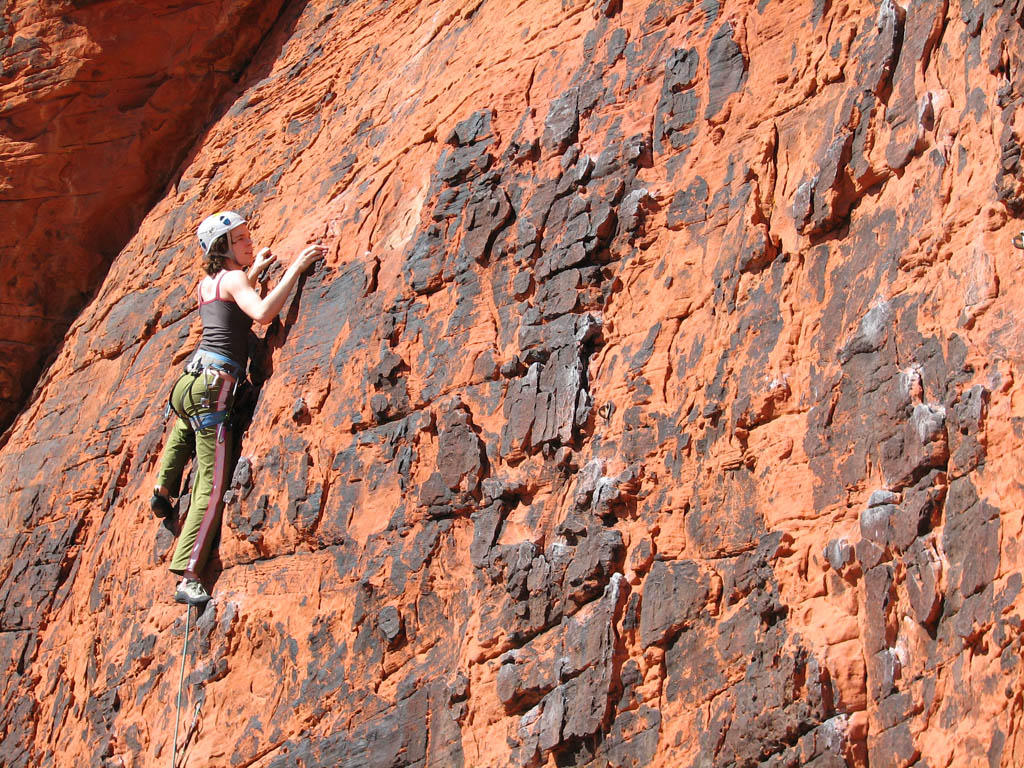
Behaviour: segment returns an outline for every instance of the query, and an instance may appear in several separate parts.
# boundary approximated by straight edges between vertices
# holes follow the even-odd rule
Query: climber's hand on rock
[[[296,268],[300,273],[305,271],[308,267],[320,258],[326,253],[326,247],[320,244],[315,244],[307,247],[299,254],[294,263]]]
[[[273,264],[276,258],[269,247],[264,247],[258,251],[254,260],[253,266],[258,276]]]

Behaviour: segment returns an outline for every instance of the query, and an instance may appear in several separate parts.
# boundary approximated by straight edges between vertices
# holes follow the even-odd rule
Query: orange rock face
[[[1009,244],[1024,212],[1020,166],[1022,3],[572,2],[310,2],[271,32],[273,58],[255,59],[236,100],[208,129],[77,318],[1,449],[3,764],[147,766],[170,761],[185,612],[171,601],[173,531],[154,520],[145,505],[165,431],[162,402],[199,332],[192,290],[200,274],[193,230],[208,212],[232,207],[250,218],[255,239],[288,259],[310,241],[330,248],[261,337],[251,368],[259,395],[242,441],[209,585],[214,596],[192,631],[178,744],[190,766],[856,766],[1021,765],[1024,487],[1018,482],[1024,405],[1017,320],[1024,297],[1020,253]]]
[[[193,2],[180,6],[159,2],[27,2],[12,0],[0,13],[0,268],[0,433],[24,404],[45,361],[102,280],[114,257],[131,237],[211,117],[217,115],[221,97],[245,74],[258,44],[276,20],[282,2]],[[261,64],[254,62],[251,71],[254,77]]]

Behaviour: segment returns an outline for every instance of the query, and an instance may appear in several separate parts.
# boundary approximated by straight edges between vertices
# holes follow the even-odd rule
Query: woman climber
[[[251,237],[245,220],[235,212],[221,212],[204,219],[197,231],[206,274],[197,287],[203,339],[171,391],[169,404],[177,418],[162,454],[160,468],[150,505],[157,517],[173,515],[170,496],[177,496],[185,462],[195,452],[194,477],[190,504],[169,569],[183,578],[174,591],[174,600],[191,605],[204,605],[211,597],[199,579],[220,523],[223,496],[233,447],[229,420],[238,383],[245,377],[248,358],[248,338],[252,322],[269,323],[281,310],[298,277],[326,251],[320,243],[304,249],[288,267],[279,283],[263,298],[254,288],[261,274],[276,260],[269,248],[262,248],[254,257]]]

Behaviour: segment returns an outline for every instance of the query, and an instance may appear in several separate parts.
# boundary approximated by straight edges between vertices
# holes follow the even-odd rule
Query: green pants
[[[195,452],[194,476],[189,509],[181,528],[176,549],[169,567],[172,572],[197,580],[206,562],[220,525],[223,494],[227,487],[232,456],[232,434],[227,423],[197,429],[181,415],[194,419],[216,412],[230,410],[235,379],[209,370],[198,375],[185,373],[175,383],[171,396],[171,405],[178,416],[163,451],[157,483],[167,488],[172,496],[178,496],[184,465]]]

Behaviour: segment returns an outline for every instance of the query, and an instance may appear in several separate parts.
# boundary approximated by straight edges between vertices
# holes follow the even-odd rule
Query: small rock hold
[[[906,579],[907,593],[914,617],[922,626],[933,627],[941,612],[943,594],[941,589],[942,571],[942,561],[932,548],[919,541],[913,542],[908,553]]]
[[[701,413],[702,417],[706,418],[710,418],[718,416],[722,413],[722,408],[720,404],[716,403],[707,403]]]
[[[503,363],[500,368],[501,375],[505,378],[513,378],[519,376],[523,370],[523,365],[518,356],[514,356],[511,359]]]
[[[891,504],[886,504],[881,506],[869,507],[862,512],[860,520],[861,535],[865,538],[884,548],[889,545],[892,535],[892,519],[899,513],[899,508]]]
[[[882,348],[888,339],[888,330],[893,318],[893,312],[888,302],[880,301],[874,305],[864,317],[859,325],[857,330],[840,351],[840,361],[844,363],[850,360],[854,355],[874,352]]]
[[[871,495],[867,504],[868,508],[878,507],[891,504],[897,504],[901,501],[899,494],[883,489],[877,489]]]
[[[584,155],[578,160],[573,168],[569,173],[572,178],[575,185],[582,185],[586,184],[595,166],[595,162],[593,158],[588,155]]]
[[[579,158],[581,149],[579,144],[574,143],[566,148],[560,159],[560,165],[563,171],[563,172],[576,163]]]
[[[573,459],[573,452],[571,448],[567,446],[562,446],[556,451],[555,458],[555,465],[559,467],[571,468],[574,464]]]
[[[247,496],[253,485],[253,473],[251,461],[245,457],[241,457],[237,463],[232,477],[231,488],[241,488],[243,492],[243,497]]]
[[[880,563],[885,553],[885,549],[867,538],[862,538],[856,545],[855,551],[857,559],[864,570],[873,568]]]
[[[648,190],[642,188],[631,191],[623,200],[620,217],[620,222],[623,230],[632,232],[638,229],[643,220],[644,207],[647,202],[653,199]]]
[[[396,646],[404,633],[404,623],[401,614],[397,608],[393,606],[386,606],[378,613],[378,627],[388,643],[389,649]]]
[[[580,516],[571,512],[562,523],[557,527],[556,532],[559,535],[571,538],[583,536],[586,532],[586,524]]]
[[[853,560],[853,550],[848,541],[844,538],[830,540],[824,550],[824,555],[827,561],[833,570],[839,571]]]
[[[651,540],[645,538],[640,541],[632,550],[629,557],[629,568],[636,574],[645,573],[650,567],[654,560],[654,550]],[[639,584],[639,577],[635,582]]]
[[[467,410],[460,394],[456,394],[446,400],[441,405],[441,410],[443,414],[451,414],[458,410]]]
[[[579,127],[579,88],[571,88],[559,97],[552,101],[541,140],[542,144],[547,150],[556,155],[561,154],[576,141]],[[576,157],[572,157],[571,162],[575,162]]]
[[[574,502],[576,510],[583,511],[589,507],[591,499],[599,481],[603,475],[605,466],[603,459],[595,458],[588,462],[577,477],[577,485],[574,495]]]
[[[375,419],[378,423],[382,422],[386,419],[389,408],[389,401],[386,395],[378,393],[372,396],[370,403],[371,410]]]
[[[465,674],[460,673],[452,683],[448,686],[449,698],[449,703],[454,703],[464,701],[468,698],[469,694],[470,680]]]
[[[533,283],[531,271],[527,270],[523,270],[517,274],[513,280],[513,294],[518,299],[524,299],[529,293]]]

